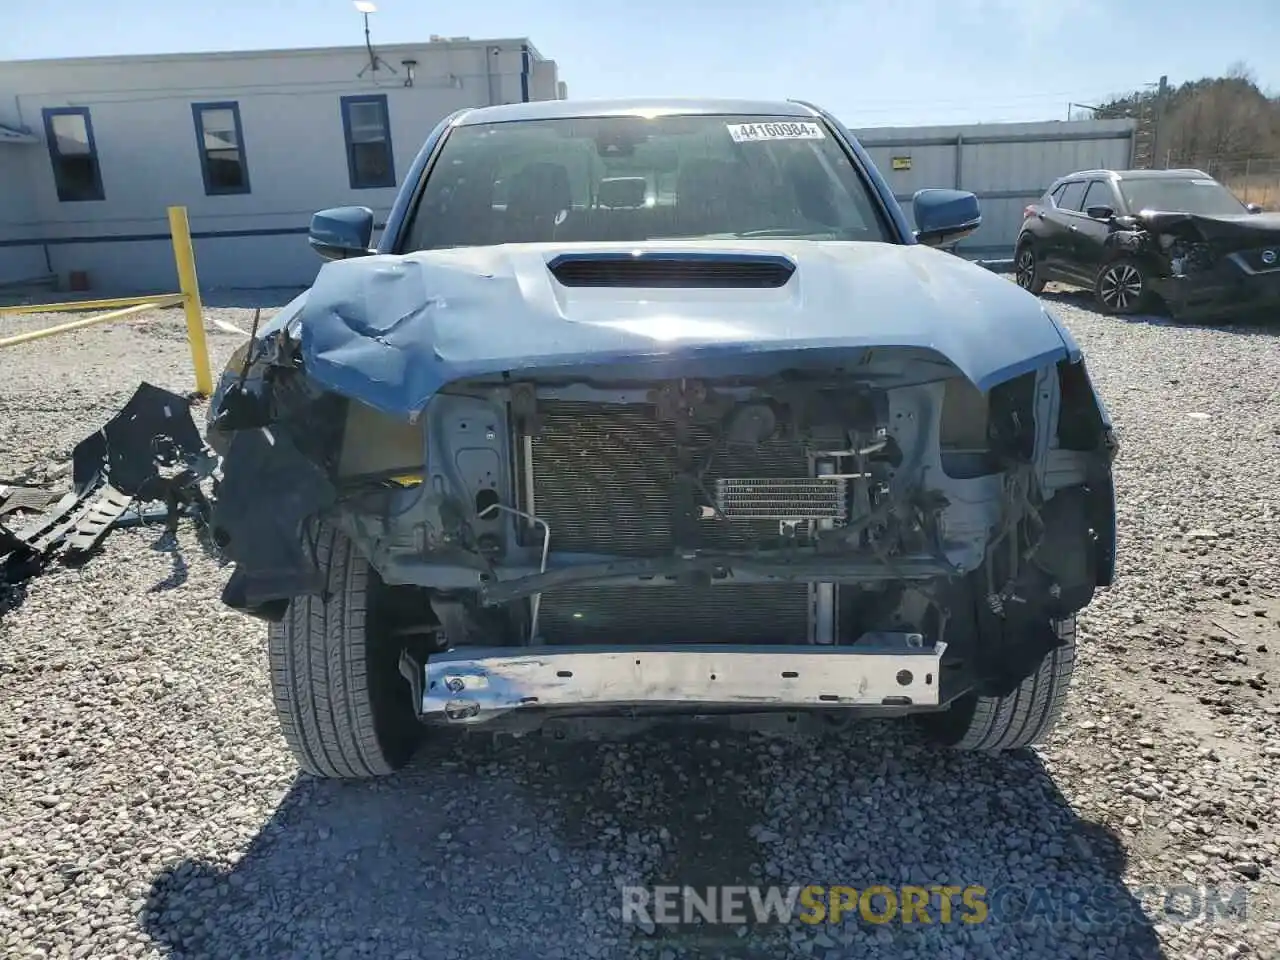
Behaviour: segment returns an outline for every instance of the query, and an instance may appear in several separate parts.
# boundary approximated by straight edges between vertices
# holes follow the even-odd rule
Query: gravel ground
[[[1121,580],[1083,615],[1081,661],[1065,720],[1045,751],[998,760],[926,750],[903,724],[864,724],[837,740],[789,742],[721,735],[643,738],[623,745],[437,742],[401,777],[347,786],[300,778],[278,735],[269,701],[261,626],[221,608],[217,597],[228,573],[185,525],[175,540],[152,528],[112,532],[100,553],[79,569],[53,567],[0,607],[0,701],[0,955],[96,957],[685,957],[1275,957],[1280,927],[1280,698],[1280,594],[1276,529],[1280,451],[1280,339],[1269,333],[1100,318],[1078,294],[1046,294],[1084,347],[1120,430]],[[181,392],[193,385],[179,312],[167,310],[151,319],[0,352],[0,478],[51,476],[76,441],[116,411],[142,378]],[[618,885],[765,883],[975,885],[989,887],[993,923],[871,924],[754,928],[622,924]],[[996,892],[1017,885],[1023,898],[1079,892],[1126,909],[1127,923],[1019,923]],[[1209,886],[1243,891],[1248,917],[1207,920],[1187,892]],[[247,331],[253,311],[241,305],[208,312]],[[217,365],[240,340],[210,329]],[[42,322],[0,318],[0,335]],[[1185,887],[1172,906],[1191,919],[1163,909],[1170,884]]]

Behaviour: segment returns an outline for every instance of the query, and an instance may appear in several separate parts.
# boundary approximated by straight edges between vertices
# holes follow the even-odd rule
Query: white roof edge
[[[127,64],[278,57],[329,56],[352,53],[366,56],[366,49],[362,44],[334,47],[271,48],[199,52],[156,53],[59,58],[0,60],[0,68],[11,65],[17,66],[54,65],[61,66]],[[376,51],[420,51],[425,48],[467,48],[495,46],[527,47],[531,55],[538,60],[545,59],[527,37],[505,37],[462,40],[443,39],[434,41],[427,39],[415,42],[375,43]]]

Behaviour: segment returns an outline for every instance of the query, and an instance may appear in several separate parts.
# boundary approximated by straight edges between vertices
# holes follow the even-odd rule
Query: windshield
[[[1196,214],[1210,216],[1245,214],[1245,207],[1233,194],[1217,181],[1205,177],[1120,180],[1120,189],[1130,210],[1135,213],[1146,210]]]
[[[823,240],[884,241],[891,239],[865,183],[829,130],[816,120],[724,115],[702,116],[547,119],[455,127],[431,171],[404,247],[405,251],[514,242],[640,241],[657,239],[778,237]]]

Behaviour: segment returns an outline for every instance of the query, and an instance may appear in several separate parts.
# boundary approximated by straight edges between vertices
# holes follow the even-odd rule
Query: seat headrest
[[[567,169],[562,165],[550,162],[536,162],[525,166],[511,179],[508,190],[507,205],[508,211],[515,214],[536,215],[556,214],[571,207],[572,197]]]
[[[644,206],[647,194],[648,183],[645,177],[615,177],[603,179],[599,184],[597,202],[599,206],[610,208],[638,208]]]

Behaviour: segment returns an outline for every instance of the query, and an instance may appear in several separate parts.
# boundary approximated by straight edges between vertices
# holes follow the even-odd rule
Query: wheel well
[[[1099,266],[1093,280],[1095,291],[1104,271],[1109,267],[1120,261],[1129,261],[1139,268],[1143,277],[1143,295],[1151,306],[1159,308],[1166,303],[1164,298],[1151,287],[1148,281],[1153,277],[1163,276],[1163,272],[1154,258],[1126,251],[1116,251],[1107,256]]]
[[[1159,272],[1156,261],[1151,257],[1123,250],[1109,251],[1100,264],[1098,271],[1098,278],[1107,267],[1121,261],[1129,261],[1142,270],[1144,277],[1158,276]]]

